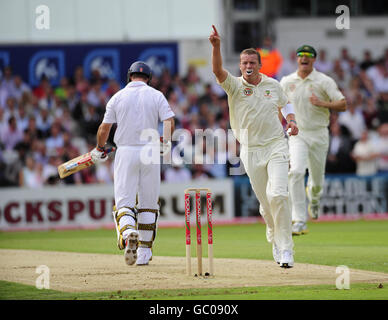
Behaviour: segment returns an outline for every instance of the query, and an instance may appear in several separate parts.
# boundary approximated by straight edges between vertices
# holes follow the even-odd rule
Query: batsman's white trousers
[[[305,179],[306,169],[308,169],[309,174],[307,186],[312,199],[319,200],[323,192],[325,168],[326,161],[329,144],[329,133],[327,127],[312,131],[308,131],[300,130],[297,136],[291,136],[289,139],[290,161],[289,183],[292,212],[292,221],[307,222],[307,213],[306,196]]]
[[[116,149],[114,164],[114,194],[116,207],[119,209],[123,207],[134,207],[136,204],[136,196],[138,193],[138,208],[159,209],[158,202],[160,191],[160,164],[145,164],[141,160],[141,151],[143,147],[139,146],[120,146]]]
[[[282,139],[274,142],[267,146],[251,148],[242,147],[240,157],[243,163],[253,189],[260,204],[260,212],[267,226],[267,238],[268,242],[275,243],[280,250],[293,250],[292,229],[292,223],[288,197],[288,183],[289,153],[286,139]]]

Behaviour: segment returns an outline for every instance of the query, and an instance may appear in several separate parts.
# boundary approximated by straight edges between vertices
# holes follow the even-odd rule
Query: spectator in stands
[[[114,174],[112,160],[109,158],[107,161],[99,163],[96,166],[96,179],[98,183],[111,184],[113,184],[113,172]]]
[[[31,91],[31,89],[29,85],[28,85],[24,82],[23,81],[20,75],[15,75],[13,79],[14,83],[13,90],[11,93],[11,95],[17,99],[19,102],[21,99],[23,94],[32,92]]]
[[[44,106],[40,106],[40,111],[37,117],[36,122],[37,127],[42,133],[45,138],[49,136],[50,129],[54,121],[54,120],[49,111],[47,107],[47,106],[42,105]]]
[[[9,118],[14,117],[16,118],[18,110],[17,105],[17,101],[14,97],[10,96],[6,99],[5,110],[4,118],[7,122],[9,119]]]
[[[197,73],[195,66],[191,65],[190,65],[186,76],[184,80],[184,82],[187,88],[187,93],[198,97],[199,96],[203,95],[205,91],[203,83],[202,83],[200,78]]]
[[[388,173],[388,123],[383,123],[378,129],[378,133],[379,135],[375,144],[375,148],[379,151],[380,155],[379,159],[378,160],[378,171],[384,173]]]
[[[378,116],[378,112],[375,99],[373,98],[367,98],[366,101],[366,105],[364,109],[362,111],[366,127],[370,130],[373,130],[379,127],[380,123],[380,120]]]
[[[386,68],[384,59],[379,59],[376,64],[367,71],[368,76],[372,81],[375,90],[378,96],[378,99],[383,103],[388,103],[388,68]]]
[[[58,157],[58,152],[54,149],[50,149],[52,150],[47,150],[48,154],[48,162],[44,167],[42,174],[43,180],[45,185],[54,185],[59,183],[59,178],[57,168],[61,163],[61,158]]]
[[[29,118],[27,114],[26,109],[24,106],[19,105],[19,107],[15,117],[17,122],[17,127],[22,131],[24,131],[28,126]]]
[[[99,109],[104,108],[107,102],[107,97],[105,93],[102,89],[102,82],[99,80],[95,80],[92,84],[89,91],[87,95],[87,101],[90,105]]]
[[[282,77],[294,72],[297,70],[297,62],[295,56],[295,52],[294,50],[290,50],[288,58],[285,58],[283,61],[282,66],[278,75],[278,78],[281,79]]]
[[[6,66],[4,69],[2,79],[0,83],[0,88],[2,93],[0,103],[0,107],[4,105],[5,105],[5,100],[10,96],[12,96],[12,94],[15,90],[14,78],[13,73],[11,66]]]
[[[273,78],[277,78],[278,74],[281,69],[283,61],[283,58],[279,50],[274,47],[271,37],[266,36],[263,41],[263,45],[261,48],[257,48],[257,50],[260,54],[261,58],[262,67],[260,70],[260,72],[268,76]]]
[[[50,129],[50,135],[46,140],[46,147],[49,153],[52,150],[57,150],[63,147],[64,145],[64,141],[63,137],[62,130],[60,123],[56,121],[52,125]]]
[[[351,134],[352,140],[355,141],[359,140],[361,138],[362,132],[364,132],[366,128],[365,121],[361,110],[356,108],[354,101],[352,99],[348,99],[348,108],[345,112],[341,112],[338,119],[340,125],[344,126],[348,129]]]
[[[332,72],[333,66],[332,62],[328,61],[326,57],[326,51],[325,49],[321,49],[319,52],[317,61],[315,63],[315,68],[319,71],[328,74]],[[293,55],[295,55],[294,52]]]
[[[347,74],[349,74],[351,71],[351,61],[352,59],[347,48],[345,47],[344,46],[341,50],[339,61],[340,65],[342,69]]]
[[[339,89],[342,91],[348,87],[350,79],[350,75],[348,71],[347,73],[342,66],[341,61],[339,60],[335,60],[334,63],[332,73],[330,74],[335,81],[338,85]]]
[[[374,62],[372,58],[372,54],[371,54],[370,50],[365,50],[363,55],[363,59],[360,64],[360,68],[363,70],[367,70],[374,65]]]
[[[192,175],[192,179],[195,180],[206,180],[212,178],[212,175],[205,169],[203,164],[193,164]]]
[[[188,182],[192,179],[192,175],[190,170],[182,164],[179,164],[173,161],[172,165],[167,167],[164,173],[164,181],[169,182],[180,182],[180,183],[184,182]]]
[[[355,145],[352,152],[352,156],[356,163],[356,174],[360,176],[370,176],[376,174],[378,169],[377,165],[377,161],[379,154],[374,144],[369,138],[367,130],[364,130],[361,135],[360,139]]]
[[[350,155],[353,147],[352,141],[349,132],[346,127],[339,125],[336,121],[331,123],[330,128],[330,140],[328,153],[326,165],[326,172],[331,173],[355,173],[355,164],[353,160]]]
[[[2,143],[3,143],[6,150],[12,150],[16,145],[19,142],[23,139],[23,133],[17,126],[16,118],[12,115],[8,120],[8,124],[7,128],[3,131],[1,139]]]
[[[19,173],[19,186],[23,187],[32,188],[38,188],[43,186],[42,168],[41,164],[35,162],[33,156],[27,154],[25,164],[21,171]]]

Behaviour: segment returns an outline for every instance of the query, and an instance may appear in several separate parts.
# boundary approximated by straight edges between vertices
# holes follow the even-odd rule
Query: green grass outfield
[[[32,286],[0,281],[0,299],[88,299],[99,300],[133,299],[182,300],[188,299],[247,300],[285,300],[290,299],[299,300],[346,300],[350,299],[365,300],[388,300],[388,283],[383,283],[382,289],[378,284],[351,284],[350,290],[337,290],[334,285],[260,287],[225,289],[156,290],[132,291],[96,293],[68,293],[51,290],[39,290]],[[360,220],[344,222],[309,222],[309,235],[294,237],[295,249],[295,260],[299,263],[307,263],[334,266],[345,265],[351,268],[388,273],[388,221],[369,221]],[[93,253],[123,254],[117,250],[115,230],[99,230],[52,231],[40,232],[0,232],[0,248],[13,249],[29,249]],[[214,226],[214,258],[236,258],[272,260],[271,246],[265,241],[265,225],[259,224],[225,226]],[[154,250],[154,256],[185,256],[185,233],[183,228],[159,228]],[[206,238],[206,227],[203,227],[203,238]],[[192,230],[192,237],[195,242],[194,230]],[[206,245],[203,252],[206,256]]]

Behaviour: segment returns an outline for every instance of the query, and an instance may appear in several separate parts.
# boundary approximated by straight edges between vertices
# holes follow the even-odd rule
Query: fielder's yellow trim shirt
[[[229,111],[230,117],[230,124],[236,138],[243,146],[251,148],[265,146],[270,143],[284,138],[283,128],[279,120],[278,113],[278,108],[284,106],[288,103],[288,99],[286,95],[283,91],[278,81],[261,73],[262,79],[258,85],[252,85],[245,81],[243,77],[237,77],[233,76],[228,72],[227,78],[219,85],[224,89],[228,96]]]
[[[328,127],[329,123],[330,112],[328,108],[320,107],[311,104],[310,99],[313,92],[319,100],[330,102],[345,99],[334,80],[330,77],[314,69],[304,80],[295,72],[281,79],[280,84],[287,95],[294,108],[296,121],[297,121],[299,130],[315,130]]]

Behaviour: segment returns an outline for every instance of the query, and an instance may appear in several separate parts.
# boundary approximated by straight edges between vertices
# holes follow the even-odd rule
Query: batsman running
[[[159,206],[158,202],[160,190],[160,162],[144,161],[142,150],[149,143],[143,134],[152,130],[157,133],[159,121],[163,122],[163,135],[160,148],[162,154],[167,151],[171,143],[171,136],[175,127],[174,114],[165,98],[161,92],[149,86],[152,75],[152,70],[147,64],[141,61],[137,61],[130,66],[127,75],[128,85],[112,96],[107,105],[103,120],[99,127],[97,134],[97,147],[90,152],[94,161],[106,161],[104,147],[108,139],[112,124],[117,123],[117,127],[114,137],[114,141],[117,147],[114,163],[114,191],[115,205],[113,209],[113,215],[116,226],[118,247],[124,251],[125,262],[129,265],[147,265],[152,257],[152,247],[156,235]],[[138,202],[135,201],[138,194]]]
[[[286,129],[290,135],[298,135],[298,129],[295,119],[292,105],[288,103],[288,99],[277,81],[260,73],[261,63],[260,54],[254,49],[246,49],[241,52],[239,65],[242,76],[238,77],[233,76],[223,68],[220,46],[221,38],[213,25],[213,31],[209,38],[212,47],[212,68],[217,80],[228,95],[228,99],[231,128],[241,145],[240,157],[243,163],[253,189],[260,204],[260,212],[267,225],[267,241],[272,243],[274,260],[284,268],[290,268],[294,266],[292,233],[291,229],[291,213],[288,201],[288,182],[289,152],[282,125],[279,119],[280,111],[288,123]]]

